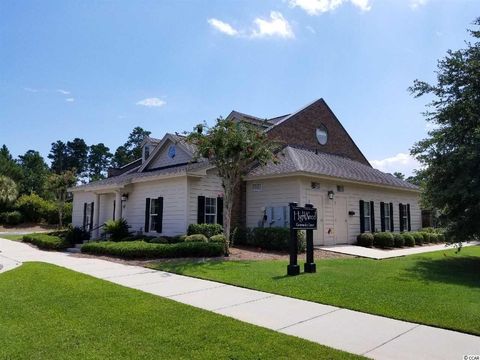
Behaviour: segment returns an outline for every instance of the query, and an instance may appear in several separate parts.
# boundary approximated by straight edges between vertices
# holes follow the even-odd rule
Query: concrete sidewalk
[[[187,304],[280,332],[302,338],[338,349],[376,359],[461,359],[464,354],[480,354],[480,337],[353,311],[331,306],[295,299],[194,278],[91,258],[75,257],[65,253],[40,251],[26,244],[0,239],[0,263],[10,269],[26,261],[38,261],[50,263],[121,285]]]
[[[355,245],[345,245],[323,246],[315,247],[322,250],[324,250],[344,254],[352,255],[360,257],[375,259],[379,260],[418,254],[435,251],[454,249],[453,245],[440,244],[434,245],[428,244],[430,245],[419,246],[410,248],[406,248],[386,250],[375,248],[368,248]],[[470,242],[466,242],[462,243],[462,247],[480,245],[480,241],[474,241]]]

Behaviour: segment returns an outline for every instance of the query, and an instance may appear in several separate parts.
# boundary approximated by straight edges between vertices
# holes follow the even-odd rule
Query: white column
[[[100,196],[99,194],[95,194],[94,207],[93,226],[94,230],[95,229],[92,233],[92,237],[95,238],[99,238],[99,234],[100,232],[98,228],[99,224],[100,204]]]
[[[122,208],[121,193],[120,191],[116,191],[115,194],[115,220],[118,220],[122,218]]]

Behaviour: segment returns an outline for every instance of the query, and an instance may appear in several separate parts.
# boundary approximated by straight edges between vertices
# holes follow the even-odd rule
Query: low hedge
[[[374,242],[374,235],[371,233],[362,233],[357,236],[357,245],[365,247],[372,247]]]
[[[415,242],[415,246],[416,245],[422,246],[424,242],[424,236],[419,232],[414,232],[410,234],[414,237]]]
[[[82,253],[86,253],[96,255],[107,255],[127,259],[144,259],[167,258],[192,257],[214,257],[223,255],[224,251],[223,245],[218,243],[191,242],[187,242],[172,244],[164,244],[148,243],[143,241],[115,242],[106,241],[104,242],[90,242],[83,245],[81,249]]]
[[[431,235],[434,233],[424,232],[419,232],[422,234],[423,238],[423,243],[426,244],[430,243],[431,241]]]
[[[193,234],[185,237],[184,241],[187,242],[208,242],[208,238],[205,235],[201,234]]]
[[[405,244],[405,246],[410,247],[414,247],[415,245],[415,239],[411,234],[407,233],[402,233],[404,234],[401,234],[404,240]]]
[[[396,233],[393,235],[394,239],[394,247],[399,248],[404,247],[405,245],[405,239],[403,235],[398,233]]]
[[[375,247],[384,248],[393,248],[394,246],[394,238],[391,232],[376,232],[378,233],[374,233],[374,245]]]
[[[188,227],[187,231],[187,235],[202,234],[207,237],[207,239],[215,235],[221,234],[223,233],[223,229],[221,225],[217,224],[190,224]]]
[[[283,251],[289,251],[290,228],[275,227],[267,228],[262,228],[258,227],[253,229],[251,235],[248,240],[247,245],[259,247],[266,250]],[[306,247],[305,233],[302,231],[298,231],[297,234],[298,252],[304,252]]]
[[[221,234],[217,234],[219,235],[215,235],[211,237],[210,237],[208,241],[211,243],[219,243],[224,244],[226,243],[226,239],[225,235]]]
[[[38,248],[46,250],[63,250],[69,247],[71,244],[61,237],[52,235],[44,234],[32,234],[23,236],[23,241],[29,243],[36,245]]]

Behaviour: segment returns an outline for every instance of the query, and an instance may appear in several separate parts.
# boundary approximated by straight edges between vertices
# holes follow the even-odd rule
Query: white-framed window
[[[408,230],[408,209],[407,204],[402,204],[402,219],[401,219],[403,226],[403,230],[406,231]]]
[[[92,207],[93,203],[86,203],[85,207],[85,211],[84,216],[85,216],[84,221],[84,225],[85,229],[90,229],[92,224],[92,220],[93,220],[91,217],[92,211]]]
[[[210,224],[214,224],[216,223],[217,213],[217,200],[216,198],[212,198],[206,197],[205,200],[205,223]]]
[[[390,205],[389,203],[385,203],[383,204],[384,208],[384,223],[385,231],[391,231],[391,220]]]
[[[364,228],[365,232],[369,232],[372,230],[371,227],[371,212],[370,203],[369,201],[365,201],[363,204],[364,208],[364,219],[363,217],[364,224]]]
[[[158,199],[152,198],[150,201],[150,227],[149,231],[156,231],[158,218],[160,207],[160,203]]]
[[[255,192],[260,192],[263,190],[263,186],[262,183],[253,183],[252,186],[252,191]]]

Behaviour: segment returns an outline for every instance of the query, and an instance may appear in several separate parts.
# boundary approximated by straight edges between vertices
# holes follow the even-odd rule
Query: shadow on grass
[[[470,256],[462,256],[460,257],[448,256],[444,258],[435,260],[431,259],[424,259],[417,261],[415,265],[408,270],[410,274],[422,280],[427,281],[440,282],[466,286],[471,287],[480,287],[480,257]]]

